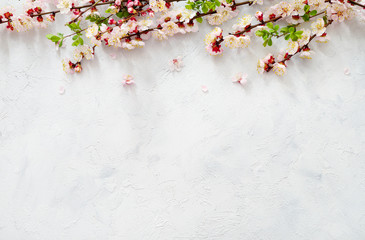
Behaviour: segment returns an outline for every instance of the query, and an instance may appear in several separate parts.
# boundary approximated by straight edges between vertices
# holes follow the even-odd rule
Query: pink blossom
[[[347,75],[351,74],[350,73],[350,72],[349,68],[345,68],[344,70],[344,74]]]
[[[125,75],[124,78],[123,84],[126,85],[130,85],[134,84],[134,80],[133,82],[134,77],[128,74],[129,75]]]
[[[170,65],[171,71],[181,71],[182,67],[184,66],[183,63],[182,58],[181,56],[177,56],[179,57],[175,58],[170,61]]]
[[[203,85],[201,87],[202,92],[206,93],[207,91],[208,93],[208,89],[207,86]]]
[[[65,93],[65,87],[64,86],[60,86],[59,89],[59,94],[62,95]]]
[[[243,85],[243,86],[247,84],[247,75],[245,72],[244,74],[240,72],[241,73],[238,73],[233,77],[232,82],[237,83],[239,83]]]

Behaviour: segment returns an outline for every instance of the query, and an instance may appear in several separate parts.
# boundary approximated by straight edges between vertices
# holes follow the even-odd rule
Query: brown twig
[[[348,0],[348,1],[350,4],[359,6],[365,9],[365,5],[364,5],[352,0]]]

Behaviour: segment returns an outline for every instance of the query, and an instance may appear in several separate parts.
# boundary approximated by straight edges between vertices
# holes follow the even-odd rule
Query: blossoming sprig
[[[0,13],[0,24],[7,24],[6,28],[12,31],[25,31],[30,29],[34,27],[46,27],[48,22],[54,22],[56,14],[68,12],[72,11],[74,15],[75,14],[79,14],[81,9],[88,8],[94,5],[94,9],[97,6],[105,5],[114,3],[119,0],[103,0],[97,4],[93,3],[84,5],[71,4],[71,0],[59,0],[58,7],[62,2],[66,2],[63,7],[67,5],[67,9],[65,8],[61,8],[57,10],[49,11],[44,11],[45,5],[43,0],[31,0],[27,2],[26,7],[22,15],[15,16],[14,9],[7,7],[1,10],[4,13]],[[47,23],[44,18],[46,16]],[[94,3],[94,0],[90,1]]]
[[[70,28],[70,30],[74,32],[72,39],[74,42],[73,41],[72,46],[74,46],[83,45],[84,41],[82,37],[82,31],[83,31],[80,26],[80,22],[74,23],[76,22],[72,22],[66,25]]]
[[[255,34],[259,37],[262,37],[264,41],[263,45],[265,48],[268,44],[268,46],[272,46],[272,37],[278,37],[282,34],[278,33],[280,32],[285,36],[285,40],[289,40],[290,38],[294,41],[298,40],[298,38],[300,38],[303,31],[297,31],[295,26],[294,25],[290,25],[286,27],[280,28],[279,24],[275,25],[271,22],[267,22],[266,26],[268,30],[265,29],[257,30]]]
[[[88,29],[89,29],[90,26],[86,28],[82,29],[81,29],[80,25],[80,21],[78,22],[71,21],[70,23],[66,24],[74,33],[64,36],[61,32],[56,35],[48,34],[47,37],[49,39],[53,42],[60,47],[64,44],[63,43],[64,39],[72,36],[72,40],[73,40],[72,46],[84,45],[84,41],[82,37],[82,32],[83,32]],[[106,17],[102,17],[98,14],[90,14],[84,19],[94,23],[100,27],[101,24],[108,24],[108,19],[114,15],[115,14],[110,14],[110,15]],[[87,8],[88,9],[79,14],[80,17],[82,14],[98,5],[100,1],[98,1],[92,5]],[[127,14],[124,18],[124,20],[128,20],[131,15],[127,12]],[[147,5],[148,4],[143,4],[142,7]],[[136,14],[139,13],[136,10]],[[121,12],[118,12],[116,15]],[[121,23],[123,22],[125,21],[121,21]],[[112,1],[115,2],[117,1]]]
[[[309,21],[311,16],[315,16],[317,14],[317,10],[314,9],[314,10],[309,9],[311,8],[310,5],[306,4],[308,5],[305,5],[303,9],[305,13],[305,14],[302,15],[304,16],[301,16],[304,21]]]
[[[321,37],[325,35],[325,31],[327,26],[333,23],[333,20],[330,20],[326,24],[321,25],[321,32],[317,32],[314,25],[312,26],[314,34],[307,36],[305,40],[305,44],[299,47],[298,44],[295,51],[290,53],[287,52],[283,54],[279,54],[279,55],[276,59],[270,54],[264,58],[259,60],[257,64],[257,69],[259,73],[268,72],[272,70],[279,76],[285,75],[287,65],[286,64],[291,58],[297,54],[301,53],[301,57],[310,59],[311,57],[309,55],[311,51],[309,47],[310,42],[317,37]],[[324,22],[322,18],[316,20],[319,22]]]
[[[209,11],[211,12],[203,13],[201,14],[197,12],[194,16],[189,19],[187,19],[184,21],[177,21],[173,23],[177,24],[177,25],[186,23],[193,23],[194,20],[198,20],[200,18],[217,13],[216,11]],[[123,36],[121,39],[129,38],[143,34],[147,34],[149,32],[163,29],[163,27],[161,24],[156,27],[145,29],[145,30]],[[246,2],[236,3],[231,7],[235,7],[249,4],[251,2],[249,1],[244,1]]]
[[[282,26],[281,30],[279,25],[273,25],[273,23],[269,21],[266,25],[268,29],[261,29],[256,31],[256,36],[261,37],[262,37],[264,41],[263,45],[264,47],[273,45],[272,44],[272,37],[277,37],[275,38],[283,37],[284,35],[285,40],[289,40],[296,41],[302,37],[302,35],[303,31],[299,30],[299,32],[296,27],[300,25],[300,23],[290,25],[283,27]],[[308,18],[308,20],[315,17],[325,13],[325,11],[318,13],[314,9],[315,13],[315,15],[311,14]],[[278,33],[280,32],[281,34]]]
[[[280,25],[275,25],[274,26],[272,22],[270,22],[265,26],[268,27],[268,30],[265,29],[257,30],[255,34],[259,37],[262,37],[264,41],[263,44],[264,47],[268,46],[272,46],[272,37],[280,38],[279,37],[285,36],[285,40],[287,40],[291,39],[292,41],[296,41],[300,38],[301,38],[303,31],[297,31],[296,26],[300,24],[293,25],[289,25],[280,29]]]

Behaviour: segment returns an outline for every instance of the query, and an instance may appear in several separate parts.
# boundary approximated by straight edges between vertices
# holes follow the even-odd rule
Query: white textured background
[[[312,45],[317,54],[313,60],[307,61],[295,57],[289,65],[286,77],[278,78],[271,74],[261,76],[256,73],[256,61],[276,48],[262,48],[257,40],[249,49],[237,51],[227,49],[222,57],[211,57],[204,51],[203,38],[211,28],[203,24],[199,33],[175,37],[167,42],[149,41],[145,48],[132,51],[118,51],[116,61],[109,56],[114,49],[99,49],[95,60],[85,64],[83,74],[68,77],[62,71],[60,61],[67,51],[56,52],[50,42],[44,38],[46,33],[60,31],[61,27],[18,34],[1,31],[0,62],[0,240],[67,239],[73,240],[114,239],[129,239],[296,240],[365,240],[365,51],[364,46],[365,32],[356,30],[365,26],[354,22],[330,27],[331,42],[319,48],[317,42]],[[179,55],[184,57],[185,67],[180,73],[169,73],[167,61]],[[240,71],[249,73],[249,85],[244,88],[231,82],[231,76]],[[123,74],[135,75],[136,86],[123,87],[121,83]],[[64,96],[57,93],[60,86],[67,88]],[[201,85],[208,86],[209,93],[201,92]],[[344,75],[344,67],[350,68],[351,75]]]

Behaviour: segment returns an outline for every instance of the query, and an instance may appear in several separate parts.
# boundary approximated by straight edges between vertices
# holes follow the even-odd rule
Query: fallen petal
[[[208,92],[208,90],[207,86],[203,85],[202,87],[201,85],[201,89],[204,93]]]
[[[59,94],[62,95],[65,93],[65,89],[64,86],[61,86],[59,89]]]
[[[350,73],[350,72],[349,68],[345,68],[344,70],[344,74],[347,75],[351,74]]]

